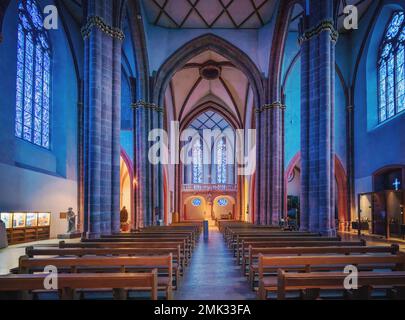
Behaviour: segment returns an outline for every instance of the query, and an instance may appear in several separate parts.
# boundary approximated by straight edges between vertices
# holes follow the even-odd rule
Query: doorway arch
[[[127,208],[129,215],[128,221],[130,228],[136,228],[136,220],[134,209],[134,187],[135,189],[134,172],[132,162],[125,150],[121,148],[120,159],[120,210],[125,206]]]
[[[336,202],[338,214],[339,228],[340,232],[346,230],[350,222],[350,214],[348,210],[348,203],[347,180],[347,176],[345,170],[341,161],[337,155],[335,155],[335,175],[337,190],[337,197]],[[288,184],[288,179],[294,172],[294,171],[301,162],[301,152],[298,152],[293,158],[290,162],[285,172],[284,203],[284,216],[287,217],[287,198],[288,192],[287,188]]]

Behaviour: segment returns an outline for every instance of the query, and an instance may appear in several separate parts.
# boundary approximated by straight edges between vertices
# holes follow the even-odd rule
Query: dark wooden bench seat
[[[279,237],[294,238],[300,238],[307,237],[318,238],[322,235],[314,233],[298,232],[284,231],[286,232],[276,232],[272,231],[274,232],[242,233],[236,233],[229,237],[228,240],[228,245],[231,249],[232,248],[236,245],[237,246],[243,239],[250,238],[255,238],[259,239],[264,238],[275,238]]]
[[[275,248],[312,247],[337,247],[366,246],[366,241],[362,239],[358,241],[295,241],[291,239],[287,241],[251,241],[243,240],[240,248],[237,254],[237,261],[240,265],[242,263],[241,258],[248,255],[248,250],[250,246],[257,248]]]
[[[144,244],[153,242],[154,243],[176,243],[176,245],[180,244],[182,247],[182,252],[186,258],[186,263],[191,258],[192,252],[192,248],[190,243],[186,239],[164,238],[102,238],[100,239],[82,239],[81,243],[124,243],[126,247],[130,243],[140,243]]]
[[[98,256],[159,256],[172,254],[173,260],[173,265],[176,269],[179,265],[179,275],[183,272],[182,258],[179,245],[177,248],[67,248],[63,249],[57,248],[42,248],[26,247],[26,254],[29,258],[42,257],[75,257]],[[176,277],[176,288],[179,280]],[[12,268],[12,273],[15,273]]]
[[[293,243],[297,244],[302,243],[304,244],[308,242],[312,246],[311,244],[318,242],[327,243],[336,243],[342,240],[338,237],[272,237],[260,238],[252,237],[248,237],[242,239],[233,249],[234,256],[236,257],[236,262],[241,265],[241,258],[244,254],[248,247],[246,247],[247,244],[260,243],[281,243],[285,244],[284,247],[289,247],[288,243]],[[296,244],[291,246],[297,246]],[[307,246],[306,244],[302,246]]]
[[[266,299],[269,291],[275,291],[277,287],[273,287],[274,281],[267,279],[270,277],[275,277],[278,275],[267,275],[268,270],[272,269],[273,273],[277,273],[279,269],[296,272],[312,272],[320,270],[326,272],[342,272],[347,265],[354,265],[358,267],[360,271],[372,271],[378,269],[396,271],[405,271],[405,254],[400,253],[396,255],[354,255],[350,256],[338,255],[333,255],[327,256],[323,255],[309,256],[269,256],[259,255],[259,266],[258,270],[259,278],[259,288],[258,293],[259,299]]]
[[[108,242],[104,241],[100,242],[87,242],[67,243],[64,241],[59,241],[59,248],[121,248],[172,248],[180,246],[181,252],[182,261],[181,265],[183,266],[188,265],[189,257],[189,253],[185,245],[184,241],[164,242],[146,241],[142,242],[136,241],[127,242],[129,241],[121,242]]]
[[[59,299],[66,300],[78,299],[77,290],[112,290],[114,299],[126,299],[128,292],[132,290],[139,291],[149,291],[152,300],[157,300],[158,296],[158,283],[157,270],[155,269],[150,272],[144,273],[115,273],[111,274],[107,273],[99,274],[58,274],[58,289]],[[36,290],[41,293],[46,292],[55,292],[55,290],[45,290],[44,285],[46,274],[20,274],[16,275],[0,276],[0,299],[21,299],[25,300],[34,299]],[[15,297],[11,294],[9,293],[16,293]]]
[[[390,246],[360,246],[338,247],[302,247],[280,248],[255,248],[250,245],[248,255],[243,258],[242,270],[248,275],[249,284],[253,288],[255,288],[256,277],[258,273],[259,265],[258,259],[260,254],[267,256],[272,256],[276,255],[285,256],[290,256],[297,255],[295,256],[316,255],[325,255],[327,259],[327,255],[349,255],[380,254],[395,255],[399,253],[399,245],[394,244]],[[274,271],[273,267],[271,267],[264,272]]]
[[[169,234],[165,233],[163,234],[144,232],[146,233],[141,232],[137,233],[131,233],[112,235],[104,235],[99,238],[103,241],[106,239],[123,241],[127,241],[127,240],[131,241],[134,239],[141,239],[150,240],[148,239],[158,240],[162,239],[165,241],[170,240],[168,241],[175,240],[185,240],[187,247],[188,245],[192,251],[195,247],[195,241],[192,235],[187,233],[187,234],[181,233],[183,234]],[[98,239],[90,239],[90,241],[95,241]],[[83,239],[84,242],[88,241],[88,239]]]
[[[372,289],[383,289],[387,291],[386,299],[396,299],[405,300],[405,272],[400,271],[384,272],[358,272],[358,289],[351,292],[347,292],[344,287],[344,280],[348,275],[341,272],[328,272],[330,273],[319,272],[303,273],[299,274],[286,272],[283,270],[279,270],[277,278],[273,278],[270,283],[267,279],[265,285],[277,289],[277,299],[282,300],[286,299],[287,292],[292,291],[302,291],[302,296],[306,299],[319,299],[322,290],[336,290],[343,291],[344,297],[357,299],[368,300],[371,298]],[[274,279],[276,279],[276,284],[274,284]]]
[[[57,268],[59,273],[115,273],[125,273],[127,272],[131,273],[156,269],[158,270],[158,287],[159,291],[164,291],[168,300],[172,299],[173,278],[174,273],[177,280],[179,276],[178,269],[172,262],[172,254],[166,256],[132,257],[94,257],[72,258],[61,257],[59,258],[45,258],[41,259],[37,258],[20,257],[19,264],[19,274],[27,274],[37,272],[42,272],[46,266],[53,266]]]
[[[268,235],[254,236],[250,235],[246,236],[238,236],[236,240],[231,243],[229,247],[234,251],[235,255],[237,255],[237,250],[240,250],[242,246],[242,241],[260,242],[271,241],[341,241],[341,237],[325,237],[309,235],[292,235],[287,233],[282,235]]]

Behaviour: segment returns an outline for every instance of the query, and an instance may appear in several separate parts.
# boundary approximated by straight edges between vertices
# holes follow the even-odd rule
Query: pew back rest
[[[377,253],[381,253],[397,254],[399,251],[399,247],[397,244],[393,244],[390,246],[355,246],[339,247],[335,246],[329,247],[298,247],[276,248],[260,248],[249,245],[249,257],[250,261],[259,256],[259,254],[268,255],[297,255],[320,254],[341,254],[345,255],[356,254]]]
[[[277,287],[278,285],[277,294],[277,299],[285,299],[286,293],[289,289],[295,290],[310,289],[321,289],[325,288],[332,289],[345,289],[344,285],[347,274],[340,272],[328,272],[294,273],[290,273],[280,269],[278,272]],[[390,272],[359,272],[357,279],[359,288],[366,287],[372,287],[376,286],[383,287],[405,288],[405,272],[401,271],[392,271]]]
[[[147,242],[92,242],[68,243],[64,241],[59,241],[59,248],[63,249],[64,248],[168,248],[177,247],[179,244],[181,247],[181,249],[184,253],[185,246],[184,241],[157,242],[153,241]]]
[[[20,257],[19,262],[19,268],[20,274],[29,273],[31,268],[44,268],[47,266],[53,266],[57,268],[70,268],[72,273],[76,272],[77,268],[82,267],[84,268],[89,267],[120,267],[120,271],[124,273],[126,268],[137,267],[149,267],[152,269],[163,268],[168,270],[168,283],[172,284],[172,272],[173,268],[172,261],[172,254],[164,256],[150,256],[146,257],[142,256],[138,257],[95,257],[73,258],[46,258],[42,259],[32,258],[25,256]]]
[[[259,279],[263,278],[265,268],[281,268],[292,266],[304,266],[307,272],[311,272],[311,266],[319,266],[352,265],[386,265],[390,264],[395,265],[395,269],[398,271],[405,271],[405,254],[400,253],[396,255],[368,255],[338,256],[327,256],[322,255],[314,256],[265,256],[259,253]]]
[[[132,256],[163,255],[167,255],[171,253],[176,259],[178,263],[181,257],[179,244],[177,247],[169,248],[66,248],[62,249],[58,248],[35,248],[31,246],[26,248],[26,254],[29,258],[33,258],[37,256],[73,256],[80,257],[92,255],[97,256],[108,256],[106,255],[118,256],[123,255],[128,256]]]
[[[254,247],[261,248],[272,248],[303,247],[321,247],[342,246],[366,246],[366,241],[362,240],[358,241],[293,241],[295,240],[289,241],[254,241],[242,240],[243,247],[247,250],[250,245]]]
[[[138,273],[116,273],[112,274],[108,273],[100,274],[86,273],[88,274],[58,274],[58,290],[64,294],[72,290],[81,289],[112,289],[137,288],[150,288],[152,300],[157,300],[158,296],[158,287],[157,268],[150,271],[152,272]],[[14,275],[0,276],[0,292],[19,292],[39,290],[44,290],[44,282],[47,274],[20,274]]]

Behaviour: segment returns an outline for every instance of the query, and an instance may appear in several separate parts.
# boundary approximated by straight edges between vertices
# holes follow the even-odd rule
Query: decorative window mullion
[[[26,88],[26,64],[25,64],[27,52],[27,35],[28,31],[23,27],[21,22],[21,24],[24,36],[24,53],[22,63],[22,77],[23,81],[22,94],[22,107],[21,105],[22,111],[22,116],[21,120],[22,124],[22,130],[21,137],[24,138],[25,117],[25,102],[26,98],[25,94]]]
[[[397,72],[398,62],[397,64],[398,56],[398,50],[399,46],[396,46],[393,51],[394,59],[394,98],[394,116],[398,113],[397,98],[397,83],[398,85],[397,76]]]
[[[35,122],[36,118],[35,113],[35,107],[36,101],[35,103],[36,93],[36,64],[37,44],[37,38],[35,34],[33,33],[33,53],[32,60],[33,58],[32,69],[32,86],[31,91],[32,89],[31,110],[31,142],[34,142],[35,145]]]

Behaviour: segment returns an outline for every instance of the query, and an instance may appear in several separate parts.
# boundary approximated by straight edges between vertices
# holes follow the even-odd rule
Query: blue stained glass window
[[[405,111],[405,92],[404,63],[405,29],[405,16],[403,11],[398,11],[393,14],[387,26],[381,46],[378,62],[378,78],[379,88],[378,92],[379,96],[379,106],[378,111],[380,123],[385,121],[393,117],[400,112]]]
[[[195,199],[193,199],[192,204],[193,206],[197,207],[201,206],[202,202],[201,199],[197,198]]]
[[[226,147],[226,143],[224,139],[220,139],[217,145],[217,151],[216,149],[217,155],[217,183],[222,184],[226,184],[227,182],[227,164],[226,151],[227,153]]]
[[[194,184],[201,184],[203,181],[203,153],[201,139],[197,139],[194,144],[192,148],[192,180]]]
[[[222,198],[218,200],[218,204],[219,206],[223,206],[223,207],[228,205],[228,200],[226,198]]]
[[[50,88],[51,66],[51,54],[47,31],[43,28],[43,17],[37,3],[33,0],[19,0],[18,6],[19,10],[18,19],[17,58],[16,101],[16,109],[15,132],[16,137],[20,138],[45,148],[50,148],[50,143],[49,139],[50,135]]]

